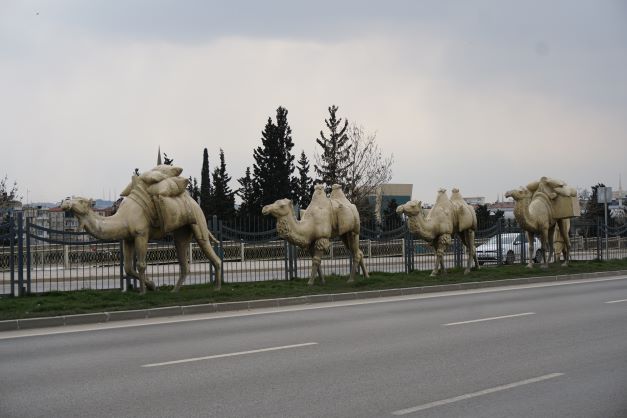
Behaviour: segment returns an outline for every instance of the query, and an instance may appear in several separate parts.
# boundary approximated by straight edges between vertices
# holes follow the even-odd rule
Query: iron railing
[[[23,294],[86,289],[125,289],[138,285],[124,273],[122,243],[98,240],[83,232],[59,231],[37,225],[17,212],[8,222],[0,224],[0,295],[18,296]],[[243,229],[235,222],[222,222],[213,218],[208,225],[220,242],[213,248],[223,261],[223,280],[228,283],[308,278],[311,271],[311,255],[306,251],[280,239],[273,223],[248,221]],[[404,222],[394,226],[388,222],[388,229],[362,225],[359,244],[366,260],[366,266],[370,272],[410,272],[416,270],[429,270],[434,267],[435,255],[429,243],[411,234]],[[570,224],[571,260],[603,260],[627,258],[627,226],[606,227],[600,223],[574,219]],[[512,262],[524,263],[527,258],[525,236],[514,222],[501,220],[476,232],[475,244],[478,248],[483,244],[495,241],[496,249],[493,258],[479,259],[483,265],[499,265]],[[149,277],[159,286],[174,284],[179,277],[179,266],[174,244],[170,236],[163,240],[150,242],[147,255]],[[352,260],[340,239],[335,239],[323,257],[322,268],[325,275],[348,275],[352,266]],[[195,242],[189,247],[190,269],[185,284],[210,284],[216,275],[206,257]],[[467,255],[460,240],[456,237],[444,257],[445,268],[464,267]],[[512,235],[518,237],[520,243],[513,255],[503,251]]]

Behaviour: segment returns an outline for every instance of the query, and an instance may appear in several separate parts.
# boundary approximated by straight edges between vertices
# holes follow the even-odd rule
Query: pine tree
[[[220,149],[220,165],[214,169],[212,176],[213,183],[212,206],[215,208],[214,213],[219,219],[224,220],[231,219],[234,214],[234,192],[230,189],[229,184],[231,177],[227,174],[224,153],[222,149]]]
[[[251,176],[251,172],[250,167],[246,168],[245,176],[238,179],[238,181],[241,187],[239,188],[237,192],[240,197],[242,201],[239,207],[238,212],[239,216],[249,216],[254,214],[253,208],[255,207],[255,191],[254,182]]]
[[[295,203],[298,203],[301,208],[305,208],[309,205],[312,193],[313,193],[313,180],[309,176],[310,165],[308,160],[304,151],[303,150],[297,163],[297,167],[299,175],[295,195]]]
[[[270,116],[262,133],[262,145],[255,149],[253,155],[255,162],[253,166],[254,182],[258,195],[255,200],[254,207],[250,209],[256,214],[260,214],[262,206],[283,198],[293,198],[297,180],[293,176],[294,168],[294,156],[290,153],[294,145],[291,136],[291,129],[287,121],[288,110],[280,106],[276,112],[276,125]]]
[[[329,131],[328,137],[320,130],[320,137],[315,140],[322,149],[322,154],[316,154],[316,163],[314,166],[315,172],[322,182],[326,184],[328,191],[333,184],[340,184],[345,185],[349,183],[348,172],[351,165],[350,158],[350,151],[351,147],[348,136],[346,132],[348,127],[348,120],[344,120],[342,125],[342,118],[337,118],[336,113],[339,108],[333,104],[328,109],[330,115],[329,119],[325,119],[325,123]]]
[[[192,198],[195,200],[193,201],[199,202],[200,198],[200,189],[196,177],[191,178],[191,176],[187,179],[189,180],[187,188],[187,190]]]
[[[210,178],[208,152],[206,147],[203,152],[203,160],[201,172],[200,199],[200,206],[207,220],[213,215],[211,212],[211,200],[212,190]]]

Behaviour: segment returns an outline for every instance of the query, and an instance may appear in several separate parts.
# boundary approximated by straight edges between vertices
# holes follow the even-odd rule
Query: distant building
[[[514,219],[514,212],[515,202],[511,201],[506,201],[504,202],[496,202],[488,205],[488,210],[493,214],[500,210],[504,213],[504,219]]]
[[[379,187],[376,193],[368,197],[369,202],[375,209],[375,214],[380,217],[393,199],[399,205],[407,203],[411,200],[413,184],[384,184]]]

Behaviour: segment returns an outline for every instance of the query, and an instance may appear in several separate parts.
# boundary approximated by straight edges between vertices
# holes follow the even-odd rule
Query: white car
[[[501,260],[507,264],[512,264],[521,260],[522,244],[522,233],[504,233],[500,234],[501,240]],[[476,248],[476,252],[479,264],[490,263],[496,263],[498,260],[498,235],[490,237],[487,241]],[[533,260],[537,263],[542,261],[541,241],[536,237],[534,239],[534,250],[535,252]],[[529,244],[525,238],[525,255],[528,260],[529,254]]]

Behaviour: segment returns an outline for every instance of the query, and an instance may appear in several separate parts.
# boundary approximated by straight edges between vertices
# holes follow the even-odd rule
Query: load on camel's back
[[[160,165],[138,176],[133,176],[131,183],[121,193],[124,198],[117,212],[108,218],[94,214],[90,199],[75,197],[65,200],[61,206],[64,210],[73,212],[87,232],[100,239],[115,240],[123,240],[124,266],[127,275],[140,280],[140,292],[145,294],[146,286],[153,291],[155,284],[146,277],[146,256],[149,239],[160,239],[170,232],[173,237],[180,269],[180,275],[173,291],[178,291],[189,271],[189,244],[193,237],[216,270],[216,279],[215,288],[219,289],[221,285],[221,261],[210,244],[217,241],[209,230],[202,210],[186,191],[188,180],[179,176],[182,171],[179,167]],[[136,268],[132,262],[136,258]]]

